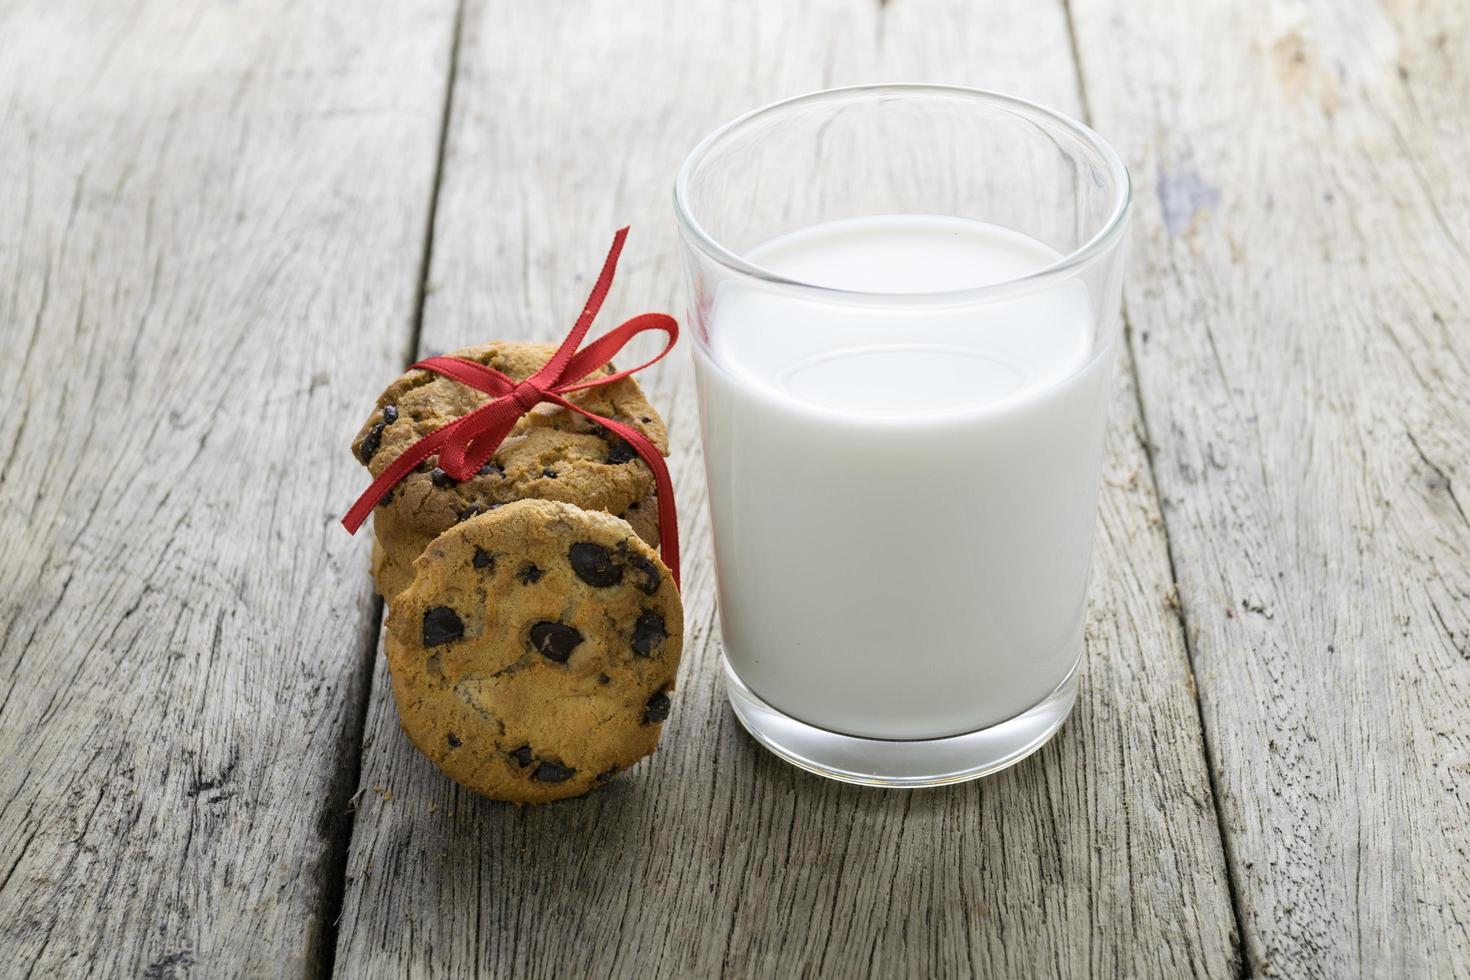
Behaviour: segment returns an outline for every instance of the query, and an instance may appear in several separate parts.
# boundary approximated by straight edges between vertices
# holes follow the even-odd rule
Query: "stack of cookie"
[[[553,404],[542,404],[522,417],[489,462],[467,481],[455,482],[429,459],[400,482],[374,510],[373,575],[389,609],[387,653],[401,725],[413,743],[451,778],[488,797],[522,803],[543,802],[582,794],[654,750],[668,710],[682,645],[682,610],[676,585],[657,554],[659,531],[653,474],[631,447],[595,422]],[[431,432],[485,404],[489,395],[428,371],[411,371],[388,387],[352,445],[355,454],[376,478],[406,449]],[[634,380],[627,378],[568,396],[589,411],[634,427],[666,455],[667,429]],[[453,352],[520,380],[536,372],[554,353],[548,345],[499,342]]]

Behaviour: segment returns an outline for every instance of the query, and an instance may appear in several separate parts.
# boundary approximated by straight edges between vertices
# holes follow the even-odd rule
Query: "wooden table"
[[[391,3],[12,0],[0,13],[0,918],[0,972],[8,976],[960,976],[1445,977],[1470,971],[1470,57],[1470,7],[1456,0],[1202,3],[1078,0],[532,3],[418,0]],[[695,404],[687,355],[668,359],[644,381],[671,424],[685,533],[688,637],[677,706],[659,753],[603,793],[523,811],[471,797],[440,776],[400,736],[384,673],[366,546],[336,524],[364,479],[346,447],[377,391],[416,355],[495,337],[561,337],[614,228],[632,222],[631,247],[604,323],[647,308],[684,309],[669,188],[679,161],[700,135],[747,107],[818,87],[887,79],[948,81],[1012,91],[1085,118],[1125,152],[1137,184],[1125,362],[1112,412],[1082,696],[1072,721],[1041,754],[999,777],[943,790],[886,793],[825,782],[783,765],[743,735],[723,701]]]

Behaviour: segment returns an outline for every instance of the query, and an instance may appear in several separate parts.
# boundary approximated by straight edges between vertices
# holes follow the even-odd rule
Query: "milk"
[[[1040,702],[1065,679],[1080,657],[1112,347],[1096,344],[1092,307],[1080,282],[1024,293],[999,304],[916,299],[892,303],[813,301],[790,289],[743,279],[723,282],[710,300],[695,353],[725,655],[743,682],[769,704],[802,722],[872,739],[923,739],[970,732],[1010,719]],[[1059,253],[1034,239],[994,225],[940,216],[891,215],[827,223],[776,239],[746,253],[745,259],[790,279],[842,289],[927,294],[1013,280],[1057,262]]]

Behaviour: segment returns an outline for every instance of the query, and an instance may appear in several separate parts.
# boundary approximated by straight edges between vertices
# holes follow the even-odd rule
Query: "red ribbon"
[[[678,325],[671,316],[652,312],[635,316],[582,349],[577,350],[608,293],[628,230],[620,228],[580,317],[549,361],[531,377],[519,382],[497,370],[473,360],[443,356],[429,357],[410,366],[448,377],[493,396],[490,402],[423,437],[398,456],[358,499],[341,522],[351,534],[356,532],[380,500],[427,457],[437,452],[439,468],[456,481],[468,480],[491,458],[519,419],[541,402],[551,402],[596,421],[628,442],[653,472],[657,491],[661,555],[675,582],[680,584],[677,518],[671,478],[661,453],[641,432],[621,422],[592,413],[564,397],[571,392],[614,383],[656,363],[672,349],[678,339]],[[665,348],[642,365],[610,374],[586,377],[606,365],[630,339],[646,330],[661,330],[669,336]]]

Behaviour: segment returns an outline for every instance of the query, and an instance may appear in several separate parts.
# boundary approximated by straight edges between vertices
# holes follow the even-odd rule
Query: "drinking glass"
[[[674,195],[687,281],[728,696],[738,719],[761,744],[798,766],[838,780],[909,788],[971,779],[1012,765],[1041,747],[1065,722],[1077,695],[1107,406],[1120,332],[1120,295],[1130,197],[1128,173],[1117,153],[1085,125],[1028,101],[979,90],[929,85],[875,85],[818,92],[757,109],[699,142],[678,173]]]

